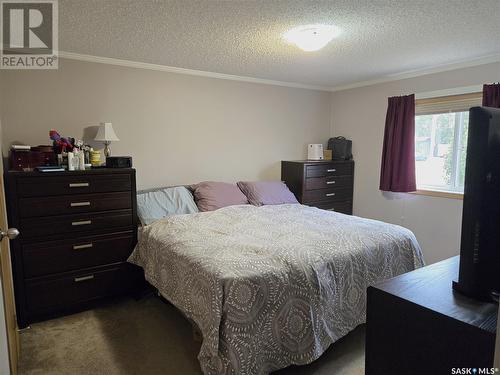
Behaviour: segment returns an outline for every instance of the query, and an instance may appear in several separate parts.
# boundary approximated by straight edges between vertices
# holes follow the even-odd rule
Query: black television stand
[[[453,290],[450,284],[458,277],[459,256],[398,276],[368,288],[367,322],[366,335],[366,375],[392,375],[451,374],[453,368],[493,368],[498,308],[496,303],[478,301],[465,296]]]

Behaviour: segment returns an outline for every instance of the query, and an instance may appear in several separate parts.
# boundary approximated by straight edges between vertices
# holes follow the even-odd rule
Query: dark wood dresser
[[[126,262],[137,241],[135,169],[102,169],[85,171],[49,172],[6,172],[6,179],[9,226],[19,228],[20,236],[11,242],[11,249],[18,323],[21,328],[25,327],[31,322],[84,309],[105,298],[134,292],[141,282],[141,270]]]
[[[281,161],[281,179],[295,195],[300,203],[307,205],[352,215],[354,171],[354,161],[308,161]]]
[[[454,291],[452,287],[452,281],[457,280],[459,257],[457,256],[379,283],[368,288],[366,339],[366,375],[384,375],[459,374],[456,368],[481,369],[487,368],[489,372],[480,372],[476,369],[476,374],[494,374],[489,370],[493,367],[498,308],[497,304],[474,300]]]

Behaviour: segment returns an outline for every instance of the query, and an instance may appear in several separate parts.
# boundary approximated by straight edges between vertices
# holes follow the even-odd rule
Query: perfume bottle
[[[78,154],[79,167],[77,168],[80,170],[85,170],[85,158],[84,151],[82,150],[80,150]]]
[[[73,152],[69,152],[67,153],[68,159],[68,170],[72,171],[75,170],[74,158],[75,160],[74,154]]]

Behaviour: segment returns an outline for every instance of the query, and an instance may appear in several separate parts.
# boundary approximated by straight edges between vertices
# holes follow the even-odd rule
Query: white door
[[[7,238],[0,234],[0,375],[17,374],[17,366],[19,354],[19,337],[17,325],[12,277],[9,242]],[[3,165],[0,159],[0,231],[8,231],[3,178]],[[1,125],[0,128],[0,155],[2,155],[1,150],[2,139],[1,138]]]

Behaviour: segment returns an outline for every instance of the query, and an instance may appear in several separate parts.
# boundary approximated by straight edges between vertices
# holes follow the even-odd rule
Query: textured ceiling
[[[377,79],[385,76],[483,57],[500,53],[500,0],[395,0],[267,1],[163,0],[59,0],[59,45],[63,51],[221,73],[328,87],[340,86],[362,81]],[[281,36],[287,30],[298,25],[313,23],[335,24],[342,29],[342,34],[322,50],[315,52],[304,52],[284,42]]]

